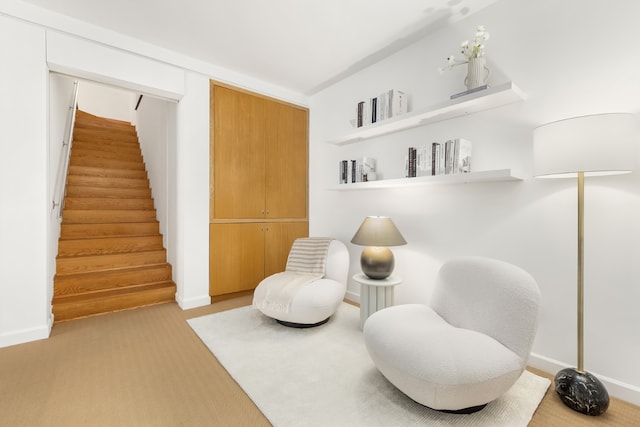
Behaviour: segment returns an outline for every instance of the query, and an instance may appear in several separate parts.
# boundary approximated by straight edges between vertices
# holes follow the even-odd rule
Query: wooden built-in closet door
[[[308,112],[304,109],[272,101],[267,101],[266,115],[267,119],[266,156],[266,206],[268,213],[267,218],[307,218],[307,207],[308,133]]]
[[[210,295],[214,296],[254,289],[264,277],[264,271],[265,259],[264,255],[265,225],[257,223],[232,223],[230,224],[210,224]]]
[[[212,91],[213,121],[213,194],[212,219],[263,219],[265,207],[265,107],[266,101],[262,98],[215,85]]]
[[[308,221],[302,221],[300,222],[272,222],[264,224],[268,229],[265,235],[265,277],[285,270],[287,260],[292,244],[296,238],[308,236]]]

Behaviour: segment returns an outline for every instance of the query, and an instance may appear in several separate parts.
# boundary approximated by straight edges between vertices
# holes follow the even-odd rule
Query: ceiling
[[[411,43],[443,26],[466,17],[499,0],[238,0],[23,0],[28,3],[108,29],[302,94],[309,95]]]

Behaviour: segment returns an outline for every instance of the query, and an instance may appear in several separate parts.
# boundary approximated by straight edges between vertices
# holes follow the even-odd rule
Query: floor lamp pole
[[[577,356],[578,360],[577,369],[580,372],[584,372],[583,366],[584,332],[584,172],[579,172],[578,175],[578,267],[577,278],[578,282],[577,309]]]
[[[589,415],[600,415],[606,411],[609,405],[609,395],[603,383],[595,376],[584,370],[583,361],[584,335],[584,214],[584,172],[578,172],[578,261],[577,282],[578,286],[577,305],[577,349],[578,363],[577,368],[564,368],[555,375],[555,390],[566,405],[579,412]]]

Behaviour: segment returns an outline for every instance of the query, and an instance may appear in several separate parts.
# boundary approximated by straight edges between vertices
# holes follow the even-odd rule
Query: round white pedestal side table
[[[394,302],[394,287],[398,285],[402,282],[401,278],[392,275],[384,279],[372,279],[361,273],[353,275],[353,280],[361,284],[360,303],[360,328],[362,329],[367,318],[375,312],[384,308],[392,306]]]

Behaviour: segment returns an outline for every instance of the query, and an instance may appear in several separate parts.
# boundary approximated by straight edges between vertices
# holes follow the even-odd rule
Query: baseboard
[[[28,329],[24,329],[16,331],[0,334],[0,348],[48,338],[51,331],[53,319],[49,318],[48,324]]]
[[[359,304],[360,302],[360,295],[351,291],[347,291],[345,295],[345,299],[352,302]]]
[[[176,293],[176,301],[182,310],[186,310],[199,307],[208,305],[211,303],[211,299],[209,295],[205,295],[196,297],[188,298],[184,298],[180,295]]]
[[[589,371],[593,374],[605,385],[610,396],[623,400],[637,406],[640,406],[640,387],[624,383],[618,380],[601,375],[595,372]],[[529,365],[540,370],[553,374],[564,368],[571,367],[556,360],[532,353],[529,359]]]

